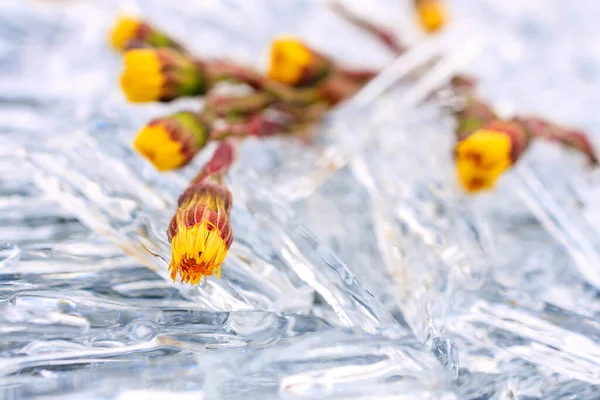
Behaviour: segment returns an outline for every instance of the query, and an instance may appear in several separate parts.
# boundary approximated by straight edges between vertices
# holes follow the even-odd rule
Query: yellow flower
[[[513,145],[511,136],[505,132],[488,129],[480,129],[475,132],[463,140],[457,143],[455,150],[456,158],[456,168],[460,182],[467,191],[473,193],[492,188],[499,177],[513,164],[512,155]]]
[[[312,52],[298,39],[292,36],[280,36],[274,40],[271,46],[270,57],[270,63],[268,73],[268,78],[290,85],[294,85],[300,83],[304,78],[307,71],[312,65],[314,57]]]
[[[142,23],[140,20],[126,16],[122,16],[117,21],[110,34],[110,42],[113,48],[120,51],[124,50],[130,42],[138,37],[138,30]]]
[[[206,128],[198,115],[192,112],[182,111],[167,117],[155,119],[141,129],[134,142],[134,148],[160,171],[166,171],[182,167],[192,160],[195,155],[204,147],[208,138],[208,133]]]
[[[416,5],[419,23],[426,32],[431,33],[440,29],[445,25],[447,17],[447,12],[441,0],[416,0]]]
[[[153,47],[157,48],[162,47],[168,47],[181,52],[185,52],[183,48],[179,44],[164,33],[158,30],[144,21],[133,17],[123,16],[118,19],[110,33],[109,40],[113,48],[118,51],[124,51],[135,45],[137,47]]]
[[[162,68],[160,60],[156,51],[152,49],[134,49],[126,52],[124,58],[124,70],[121,76],[121,88],[130,102],[146,102],[157,101],[162,97],[163,86],[165,82],[165,77],[161,70]]]
[[[121,78],[121,87],[129,101],[134,102],[169,101],[182,96],[190,96],[203,94],[205,90],[204,74],[201,65],[188,57],[168,48],[147,49],[135,49],[127,51],[124,56],[124,68]]]
[[[225,187],[211,180],[204,180],[193,184],[183,193],[179,200],[179,207],[171,222],[168,232],[168,236],[172,247],[172,254],[169,269],[171,273],[171,278],[175,281],[179,273],[181,281],[193,284],[199,283],[204,276],[210,276],[216,273],[220,278],[221,266],[231,245],[233,238],[229,218],[229,213],[231,206],[231,194]]]
[[[161,125],[146,125],[139,133],[134,142],[134,146],[137,151],[146,158],[160,171],[165,171],[178,168],[185,163],[185,159],[182,153],[180,144],[172,139],[165,127]]]

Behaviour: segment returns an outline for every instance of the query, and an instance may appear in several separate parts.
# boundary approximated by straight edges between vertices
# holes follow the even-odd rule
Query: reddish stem
[[[363,18],[352,12],[338,1],[334,0],[329,2],[329,5],[332,10],[342,18],[378,39],[383,44],[395,54],[401,54],[406,50],[405,46],[401,44],[393,33]]]
[[[280,121],[268,118],[264,113],[250,117],[247,121],[240,123],[231,123],[221,127],[215,127],[210,134],[211,140],[220,140],[224,138],[242,138],[250,136],[261,137],[265,137],[284,132],[289,129],[290,125],[291,125],[289,121],[283,119]]]
[[[217,182],[221,183],[222,179],[234,162],[236,158],[236,145],[234,141],[228,140],[223,140],[215,150],[210,160],[203,167],[192,181],[191,184],[194,184],[213,177]]]
[[[231,62],[223,60],[218,60],[204,63],[205,71],[212,85],[218,82],[231,80],[240,83],[245,83],[255,90],[268,93],[274,96],[280,101],[285,103],[302,105],[314,103],[317,100],[315,91],[311,89],[295,89],[279,82],[268,79],[253,69],[235,64]]]
[[[516,118],[515,120],[522,124],[533,137],[537,137],[556,142],[581,152],[586,156],[590,165],[598,165],[598,158],[591,142],[586,134],[580,131],[563,127],[550,122],[544,119],[536,117],[526,117],[524,118]]]
[[[223,118],[226,117],[242,117],[256,114],[262,111],[276,101],[276,99],[272,94],[261,92],[256,92],[245,96],[239,97],[235,97],[219,95],[209,95],[206,100],[205,109],[209,109],[215,116]]]
[[[356,83],[365,84],[372,79],[379,73],[375,70],[365,69],[339,69],[339,72],[346,78]]]

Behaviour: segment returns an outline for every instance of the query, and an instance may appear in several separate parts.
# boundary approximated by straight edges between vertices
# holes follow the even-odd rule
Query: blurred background
[[[68,394],[75,398],[152,398],[128,390],[150,389],[192,393],[190,398],[367,398],[522,399],[599,398],[600,310],[597,288],[580,277],[567,247],[515,197],[510,177],[499,190],[500,201],[484,200],[482,208],[499,249],[486,260],[491,276],[488,283],[435,300],[453,310],[439,320],[439,341],[423,343],[411,322],[410,311],[399,304],[389,274],[381,272],[384,261],[376,238],[378,221],[371,215],[372,199],[353,166],[342,168],[308,197],[285,203],[316,238],[301,242],[294,220],[276,220],[277,201],[239,200],[240,243],[255,252],[236,250],[239,259],[249,258],[248,276],[259,270],[266,287],[247,286],[226,275],[223,287],[240,289],[241,297],[216,310],[202,302],[211,292],[190,293],[166,281],[112,245],[93,211],[89,220],[80,217],[89,203],[73,203],[71,209],[55,199],[67,193],[77,200],[89,196],[109,210],[152,221],[139,206],[147,188],[165,183],[141,163],[127,165],[142,177],[125,196],[115,188],[129,185],[123,177],[94,180],[95,157],[70,149],[84,178],[66,189],[54,154],[64,150],[75,134],[90,135],[111,149],[113,140],[122,152],[107,155],[128,160],[133,156],[126,148],[136,133],[149,119],[198,104],[189,99],[167,104],[129,105],[120,90],[121,57],[108,46],[108,34],[119,14],[136,13],[187,45],[199,58],[229,58],[265,71],[270,41],[279,33],[294,33],[314,47],[348,65],[382,68],[394,60],[387,50],[332,13],[322,0],[136,0],[1,0],[0,9],[0,314],[0,387],[6,398],[54,398]],[[460,67],[478,79],[478,92],[504,116],[535,113],[587,131],[597,147],[600,143],[600,114],[594,109],[600,102],[600,2],[593,0],[444,0],[449,13],[448,25],[436,35],[448,54],[469,38],[478,41],[478,52]],[[600,221],[598,173],[575,178],[584,161],[543,144],[534,147],[528,157],[535,172],[568,212],[585,214],[588,223]],[[414,144],[417,152],[434,142],[431,132],[449,130],[444,118],[422,116],[394,109],[399,92],[382,102],[383,114],[374,113],[348,129],[420,134],[424,141]],[[396,33],[410,48],[426,40],[417,23],[412,2],[405,0],[344,0],[348,8]],[[321,247],[330,249],[357,279],[360,288],[356,293],[341,273],[322,286],[337,288],[351,299],[336,309],[317,283],[295,276],[286,234],[316,270],[337,264],[322,254]],[[266,152],[250,142],[242,158],[241,169],[256,170],[265,181],[270,164],[260,157],[287,158],[276,144]],[[397,179],[409,181],[427,168],[394,149],[379,161],[395,174],[394,160],[409,159]],[[382,325],[389,310],[401,338],[365,337],[372,318]],[[197,161],[180,175],[165,175],[179,184],[202,164]],[[440,267],[440,281],[432,280],[435,290],[445,291],[449,273]],[[350,355],[345,361],[357,375],[333,368],[346,350]],[[370,149],[364,153],[373,171],[382,148]],[[576,224],[574,229],[589,240],[597,233]],[[37,151],[51,155],[32,166],[31,155]],[[431,254],[419,248],[416,260],[428,260]],[[350,324],[337,321],[347,306]],[[279,277],[275,272],[279,264],[289,267]],[[461,236],[451,229],[444,232],[445,238]],[[459,379],[437,370],[439,363]],[[284,299],[287,288],[297,299]],[[429,312],[437,318],[436,301]]]

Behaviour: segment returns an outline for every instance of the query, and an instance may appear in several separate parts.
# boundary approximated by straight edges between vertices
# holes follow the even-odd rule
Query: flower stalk
[[[524,127],[532,137],[545,139],[551,141],[580,152],[584,155],[591,166],[597,166],[599,162],[591,141],[585,133],[578,130],[564,127],[553,123],[538,117],[519,117],[514,119]]]
[[[241,119],[261,112],[273,104],[277,101],[275,97],[268,93],[262,92],[256,92],[243,96],[235,96],[215,95],[207,96],[205,104],[205,112],[209,112],[216,117],[231,120]]]
[[[348,22],[376,39],[385,46],[393,53],[398,55],[403,53],[407,48],[401,43],[393,33],[365,19],[351,11],[338,0],[331,0],[328,4],[333,12]]]

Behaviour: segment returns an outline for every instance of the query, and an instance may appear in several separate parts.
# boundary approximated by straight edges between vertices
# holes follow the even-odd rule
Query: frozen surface
[[[384,96],[373,96],[381,86],[373,87],[326,120],[317,144],[308,148],[284,139],[247,142],[229,181],[235,198],[232,222],[236,239],[224,265],[222,279],[210,278],[197,287],[170,283],[166,269],[170,252],[164,232],[177,196],[207,154],[179,173],[158,174],[129,149],[133,134],[147,119],[176,108],[200,106],[189,101],[168,105],[130,106],[116,89],[119,60],[105,45],[106,32],[120,7],[131,7],[187,43],[201,56],[225,56],[261,67],[269,39],[277,32],[292,32],[348,63],[383,67],[393,60],[385,50],[331,15],[320,1],[221,1],[36,1],[4,0],[0,6],[0,316],[0,388],[3,398],[89,398],[126,399],[171,397],[216,399],[323,398],[489,399],[596,399],[600,397],[600,245],[598,237],[600,183],[597,173],[585,170],[580,159],[543,143],[535,146],[494,192],[472,199],[458,191],[451,168],[452,121],[434,103],[415,108],[420,91],[460,66],[479,76],[482,93],[505,115],[521,112],[544,113],[559,121],[600,133],[600,120],[593,107],[600,102],[600,53],[594,46],[598,38],[599,2],[451,0],[454,28],[443,37],[422,43],[386,71],[393,74],[420,57],[440,51],[448,56],[435,71],[399,85]],[[388,25],[412,43],[419,40],[402,1],[377,0],[377,7],[350,0],[349,5]],[[465,38],[478,38],[476,57],[464,49]]]

